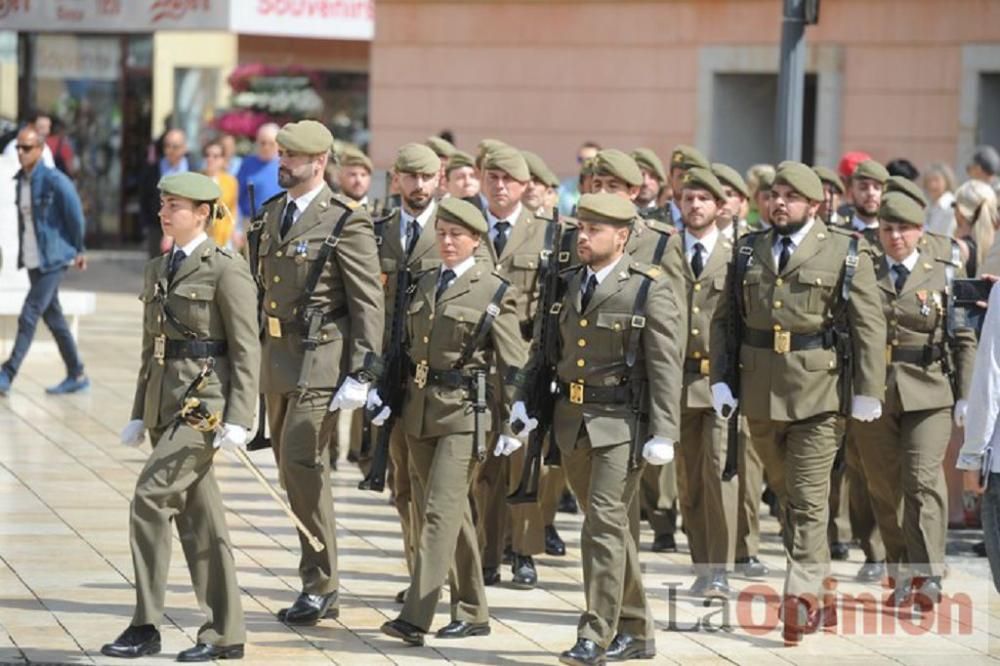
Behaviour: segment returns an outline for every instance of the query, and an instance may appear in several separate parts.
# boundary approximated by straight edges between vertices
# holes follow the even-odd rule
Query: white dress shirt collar
[[[404,248],[406,247],[406,242],[411,223],[414,219],[422,229],[421,233],[426,230],[427,224],[434,214],[437,205],[433,200],[418,216],[414,217],[404,209],[400,207],[400,226],[401,238]]]
[[[914,249],[902,262],[892,259],[887,253],[885,256],[887,264],[891,271],[895,265],[902,264],[911,274],[918,261],[920,254],[918,250]]]
[[[325,183],[322,183],[315,188],[293,199],[286,193],[286,197],[290,202],[294,202],[296,210],[293,214],[293,225],[298,221],[303,213],[318,195],[325,185]]]
[[[198,246],[207,239],[207,233],[203,231],[185,245],[180,247],[178,247],[175,242],[172,252],[183,251],[186,257],[191,256]]]
[[[498,221],[507,221],[510,225],[507,233],[511,232],[522,212],[522,205],[519,201],[516,207],[512,213],[504,218],[500,218],[496,216],[487,208],[486,211],[487,220],[489,228],[489,235],[491,239],[495,237],[495,226]]]
[[[449,286],[456,280],[475,265],[475,256],[471,256],[450,269],[455,273],[454,278],[449,282]],[[440,267],[439,277],[446,270],[449,268],[443,264]]]
[[[870,223],[864,221],[855,213],[851,220],[851,226],[856,231],[864,231],[870,229],[875,229],[879,226],[877,218],[874,222]]]
[[[691,234],[686,231],[684,232],[685,254],[689,261],[694,251],[694,245],[700,243],[702,247],[702,253],[703,259],[707,260],[712,253],[720,235],[718,228],[713,226],[709,232],[701,239],[696,238]]]
[[[581,284],[581,288],[585,288],[586,284],[590,279],[590,275],[595,275],[599,286],[614,270],[621,261],[621,257],[619,259],[613,262],[596,272],[595,272],[588,266],[586,270],[586,274],[582,283]]]

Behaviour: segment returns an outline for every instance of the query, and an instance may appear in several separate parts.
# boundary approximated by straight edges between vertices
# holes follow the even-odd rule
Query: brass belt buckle
[[[706,358],[700,359],[699,370],[700,374],[707,377],[710,373],[710,360]]]
[[[791,332],[787,331],[774,331],[774,341],[773,348],[775,353],[784,354],[791,351]]]
[[[422,362],[416,366],[414,376],[414,382],[417,387],[423,389],[426,385],[429,371],[429,367],[426,362]]]
[[[273,338],[282,338],[282,328],[280,319],[268,315],[267,319],[268,335]]]
[[[162,361],[165,357],[165,347],[166,337],[162,335],[154,336],[154,344],[153,357],[155,360]]]
[[[569,386],[569,401],[573,404],[581,405],[584,404],[584,385],[581,383],[571,382]]]
[[[887,365],[891,365],[892,361],[893,349],[893,345],[886,345],[886,361]]]

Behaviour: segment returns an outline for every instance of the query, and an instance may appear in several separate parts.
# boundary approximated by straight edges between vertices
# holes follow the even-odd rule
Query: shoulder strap
[[[561,270],[567,267],[571,264],[573,247],[575,243],[578,230],[577,226],[568,226],[563,230],[560,239],[558,258],[558,264]]]
[[[642,329],[645,329],[646,319],[645,314],[649,291],[653,281],[649,276],[644,274],[634,302],[630,327],[632,331],[629,338],[625,361],[628,368],[632,368],[635,364],[638,356],[638,352]]]
[[[669,240],[669,234],[657,231],[659,237],[656,245],[651,263],[658,266],[661,262]]]
[[[333,227],[330,233],[324,241],[316,260],[310,267],[303,292],[303,303],[307,305],[311,299],[324,269],[338,243],[347,220],[354,211],[347,208]]]
[[[731,278],[734,282],[733,293],[735,300],[735,311],[738,317],[745,317],[742,284],[753,254],[753,249],[752,242],[755,237],[755,233],[750,233],[738,239],[736,250],[733,254],[733,274]]]
[[[845,313],[849,302],[851,290],[858,263],[858,247],[859,243],[858,234],[853,234],[849,242],[848,250],[844,263],[843,275],[841,280],[840,301],[837,305],[834,320],[836,321],[841,315]]]
[[[491,329],[495,319],[500,313],[500,304],[509,285],[506,281],[502,280],[480,319],[473,335],[466,343],[462,350],[458,359],[454,362],[453,367],[460,370],[468,363],[476,349],[480,348],[484,343]]]
[[[155,288],[155,298],[159,304],[162,312],[167,321],[180,333],[185,337],[189,339],[198,339],[198,333],[181,321],[167,305],[167,295],[163,290],[159,282],[157,282]]]

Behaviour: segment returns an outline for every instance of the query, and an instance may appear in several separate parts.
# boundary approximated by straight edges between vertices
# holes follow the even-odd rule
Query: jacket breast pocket
[[[631,318],[631,313],[605,312],[599,312],[595,320],[595,328],[598,332],[599,338],[593,342],[602,346],[598,348],[613,357],[617,357],[624,352],[626,339],[629,334],[639,335],[639,329],[629,333]]]
[[[539,261],[537,254],[519,254],[511,257],[507,274],[507,276],[510,280],[519,290],[530,294],[536,278]]]
[[[802,300],[809,313],[816,314],[823,314],[831,301],[839,276],[837,272],[809,269],[803,269],[798,272],[796,284],[793,292],[797,298]]]
[[[756,301],[760,296],[761,273],[759,269],[744,274],[741,287],[744,305],[747,310],[756,305]]]
[[[169,306],[179,320],[200,335],[206,335],[210,327],[215,290],[215,285],[185,285],[181,284],[169,295]]]
[[[455,347],[455,352],[460,352],[461,348],[471,339],[477,324],[482,315],[482,311],[472,308],[455,304],[446,304],[441,312],[442,321],[439,325],[446,326],[450,329],[450,335],[441,339],[450,341]]]

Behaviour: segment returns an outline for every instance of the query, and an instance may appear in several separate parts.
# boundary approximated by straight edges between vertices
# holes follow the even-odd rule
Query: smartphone
[[[952,293],[955,307],[968,307],[975,306],[978,301],[988,302],[990,291],[993,283],[984,279],[954,279],[952,283]]]

